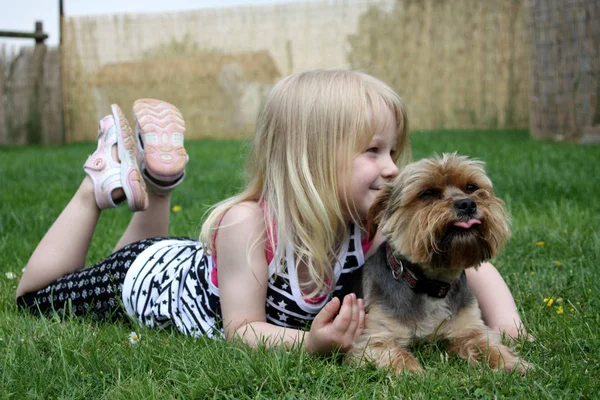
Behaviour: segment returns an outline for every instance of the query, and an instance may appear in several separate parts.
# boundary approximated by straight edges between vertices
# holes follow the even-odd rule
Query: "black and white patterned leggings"
[[[42,314],[48,316],[58,312],[80,316],[85,315],[95,316],[102,320],[112,320],[122,318],[125,314],[124,309],[121,304],[122,286],[127,272],[130,266],[139,254],[149,246],[166,238],[150,238],[129,244],[118,250],[105,259],[90,267],[67,274],[48,286],[36,292],[27,293],[17,298],[17,304],[36,315]]]

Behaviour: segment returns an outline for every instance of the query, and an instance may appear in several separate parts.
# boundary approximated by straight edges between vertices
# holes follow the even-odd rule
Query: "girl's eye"
[[[439,190],[435,189],[426,189],[421,192],[418,197],[422,199],[436,199],[441,197],[441,193]]]
[[[470,183],[466,185],[465,190],[468,193],[472,193],[479,189],[479,187],[477,185]]]
[[[366,152],[374,153],[378,152],[378,148],[376,147],[371,147],[367,149]]]

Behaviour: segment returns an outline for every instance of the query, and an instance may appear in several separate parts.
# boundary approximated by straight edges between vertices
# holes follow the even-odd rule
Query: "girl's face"
[[[397,152],[397,139],[395,119],[391,111],[386,109],[381,111],[378,122],[378,129],[366,148],[353,160],[351,174],[345,188],[341,187],[339,193],[347,193],[349,205],[342,198],[342,203],[348,211],[355,209],[362,222],[367,221],[368,210],[374,202],[383,185],[398,175],[398,168],[391,157]]]

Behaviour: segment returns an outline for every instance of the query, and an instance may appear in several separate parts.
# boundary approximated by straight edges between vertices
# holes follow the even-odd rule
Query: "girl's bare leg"
[[[144,211],[136,212],[133,216],[125,231],[115,247],[114,251],[118,250],[126,245],[146,238],[167,236],[168,232],[170,217],[170,201],[171,197],[170,193],[163,195],[158,195],[151,190],[148,190],[149,207]]]
[[[28,262],[16,292],[17,297],[26,293],[36,291],[45,287],[64,275],[83,268],[86,260],[87,254],[101,211],[97,205],[94,195],[94,186],[92,181],[87,175],[75,194],[37,246]],[[118,189],[113,193],[116,198],[123,196],[122,189]]]
[[[16,292],[17,297],[29,292],[33,292],[44,288],[66,274],[84,268],[88,250],[102,210],[98,208],[94,195],[94,186],[92,180],[87,175],[71,200],[39,243],[28,262]],[[164,192],[159,195],[148,189],[149,206],[145,211],[135,212],[126,229],[113,251],[117,250],[130,243],[152,237],[167,236],[170,218],[170,192]],[[124,194],[123,189],[116,189],[113,193],[113,199],[123,198]],[[112,155],[117,159],[116,153]]]
[[[84,268],[88,250],[101,212],[96,202],[93,181],[87,176],[71,200],[38,245],[28,262],[16,292],[17,297],[44,288],[66,274]],[[175,172],[181,167],[181,175],[171,182],[162,181],[151,184],[156,192],[147,190],[148,208],[144,211],[136,212],[115,248],[117,250],[130,243],[146,238],[167,235],[170,215],[170,190],[183,181],[183,169],[187,160],[182,137],[185,128],[181,114],[173,105],[156,100],[147,99],[136,101],[134,108],[136,118],[142,118],[153,112],[158,114],[136,124],[136,131],[138,124],[142,137],[145,133],[146,124],[152,124],[158,121],[162,136],[168,135],[173,140],[174,156],[183,160],[175,166]],[[120,129],[119,134],[129,138],[133,135],[118,106],[113,105],[113,117]],[[119,187],[112,192],[112,199],[122,199],[126,193]],[[112,150],[113,159],[120,161],[117,152],[116,145]],[[131,209],[143,209],[142,204],[136,204]],[[138,155],[129,148],[124,151],[132,152],[134,160]],[[109,126],[104,126],[101,120],[100,129],[109,129]],[[165,119],[169,122],[167,126],[163,123]],[[171,172],[175,177],[179,174]],[[145,188],[142,193],[146,196]]]
[[[140,146],[145,149],[140,166],[146,183],[149,205],[146,211],[135,213],[126,230],[116,245],[114,252],[128,244],[147,238],[167,236],[169,227],[171,191],[182,182],[185,175],[185,168],[188,158],[183,143],[183,136],[185,129],[184,119],[179,110],[171,104],[155,99],[139,99],[134,102],[133,109],[135,124],[135,130]],[[160,146],[157,141],[157,137],[161,137]]]

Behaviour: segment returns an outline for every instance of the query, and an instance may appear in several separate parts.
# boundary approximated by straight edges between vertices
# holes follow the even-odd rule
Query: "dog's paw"
[[[404,366],[395,366],[393,369],[394,371],[397,375],[410,374],[420,375],[421,376],[426,374],[426,371],[417,363],[416,365]]]
[[[499,345],[492,349],[489,355],[489,359],[490,367],[498,370],[515,371],[520,374],[524,374],[529,370],[531,370],[535,367],[530,363],[522,359],[511,349],[503,345]]]
[[[534,365],[520,358],[516,358],[502,364],[498,366],[504,366],[504,370],[509,371],[507,372],[515,371],[520,374],[524,374],[531,371],[535,369]]]
[[[421,375],[425,374],[425,371],[417,360],[412,354],[407,351],[398,349],[394,352],[390,353],[390,362],[389,366],[396,374],[400,374],[411,373]]]

